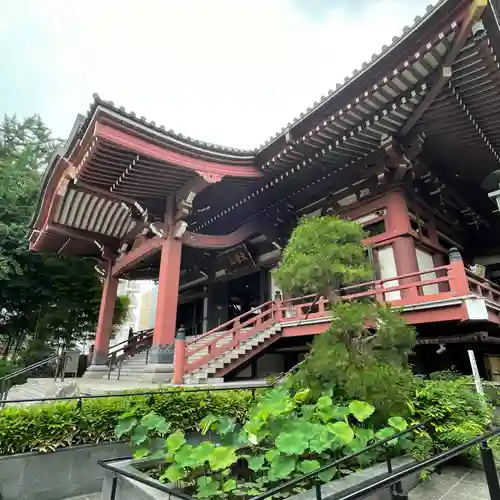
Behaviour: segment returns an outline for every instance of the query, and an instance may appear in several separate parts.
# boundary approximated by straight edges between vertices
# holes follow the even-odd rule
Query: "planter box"
[[[97,460],[130,455],[128,443],[102,443],[104,444],[85,445],[63,448],[51,453],[27,453],[0,457],[0,499],[5,500],[59,500],[79,495],[91,494],[101,491],[104,474],[104,469],[97,464]]]
[[[381,475],[387,474],[387,467],[385,463],[380,463],[340,479],[332,481],[322,486],[322,496],[325,500],[329,496],[354,487],[359,484]],[[119,475],[117,482],[116,498],[122,500],[166,500],[169,495],[137,481]],[[138,468],[142,469],[158,464],[160,460],[144,461],[127,460],[113,463],[113,465],[121,470],[132,472],[140,477],[149,477]],[[106,499],[110,498],[113,475],[112,471],[106,471],[101,498]],[[404,491],[408,491],[416,486],[419,482],[419,473],[406,478],[403,482]],[[291,496],[288,500],[316,500],[315,489],[300,494]],[[390,490],[386,489],[366,498],[366,500],[391,500]],[[394,471],[413,462],[410,458],[403,457],[392,460]]]

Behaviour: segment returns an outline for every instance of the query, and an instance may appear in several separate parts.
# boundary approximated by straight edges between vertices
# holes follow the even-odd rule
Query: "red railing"
[[[204,365],[209,361],[230,350],[237,348],[240,344],[259,332],[275,323],[274,315],[275,311],[275,302],[269,301],[231,320],[200,336],[186,347],[185,373],[188,373]],[[201,352],[207,350],[206,354]]]
[[[471,293],[485,298],[494,302],[500,303],[500,287],[487,279],[480,276],[467,269],[465,270],[468,281],[468,285]]]
[[[339,290],[340,300],[347,300],[367,298],[372,298],[380,302],[387,302],[399,307],[411,304],[455,296],[452,290],[453,275],[452,270],[453,265],[439,267],[431,270],[412,273],[345,287]],[[314,320],[328,315],[328,301],[323,297],[318,297],[314,295],[303,297],[284,300],[277,308],[276,316],[284,323],[307,319]],[[422,275],[436,274],[435,278],[421,280]],[[441,285],[442,290],[428,290],[431,286],[435,287]],[[387,286],[385,285],[398,281],[397,285]],[[434,291],[438,293],[428,293]]]
[[[436,301],[476,294],[500,303],[500,287],[468,271],[461,260],[456,260],[447,265],[432,269],[378,280],[342,288],[339,292],[341,300],[347,300],[367,298],[390,304],[395,307],[402,307],[420,303]],[[190,373],[221,355],[233,349],[259,332],[277,323],[287,324],[299,321],[325,319],[329,317],[327,298],[310,295],[302,297],[289,299],[279,302],[270,301],[196,338],[196,340],[186,346],[184,373]]]

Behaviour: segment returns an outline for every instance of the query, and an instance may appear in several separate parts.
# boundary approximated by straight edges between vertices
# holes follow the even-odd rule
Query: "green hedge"
[[[169,391],[153,397],[143,396],[116,397],[93,399],[84,399],[82,407],[78,408],[76,402],[48,404],[25,407],[8,407],[0,411],[0,455],[4,455],[34,451],[48,452],[71,445],[114,441],[114,430],[120,415],[133,409],[139,418],[153,410],[173,424],[173,429],[193,430],[198,422],[209,414],[230,416],[240,423],[246,418],[249,407],[253,401],[252,391],[248,390],[207,392],[184,392],[178,391]]]

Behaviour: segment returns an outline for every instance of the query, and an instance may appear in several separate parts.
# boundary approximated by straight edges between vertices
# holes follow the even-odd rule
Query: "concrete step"
[[[258,333],[253,337],[250,337],[247,341],[240,345],[237,349],[224,353],[192,373],[187,376],[189,380],[195,383],[204,383],[205,381],[210,379],[210,375],[216,373],[217,371],[246,353],[250,352],[254,349],[273,336],[277,332],[273,327]]]

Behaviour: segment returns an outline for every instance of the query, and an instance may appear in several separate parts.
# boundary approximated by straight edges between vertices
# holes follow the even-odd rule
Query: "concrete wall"
[[[74,496],[95,493],[101,491],[104,474],[104,469],[97,464],[97,460],[130,455],[128,443],[107,443],[95,445],[85,445],[66,448],[50,453],[27,453],[0,457],[0,499],[5,500],[60,500]]]
[[[265,378],[272,375],[275,375],[284,371],[284,358],[283,354],[270,353],[268,354],[264,354],[257,359],[257,378]]]
[[[322,486],[322,495],[324,499],[340,492],[346,494],[357,487],[362,483],[387,474],[387,467],[385,463],[381,463],[347,476],[339,480],[335,480]],[[160,491],[124,476],[118,475],[116,494],[116,498],[122,500],[161,500],[166,498],[168,494]],[[114,466],[125,471],[131,472],[140,477],[148,478],[148,476],[133,466],[134,461],[113,462]],[[107,470],[103,484],[102,499],[109,499],[112,486],[113,473]],[[407,492],[414,488],[419,482],[419,472],[406,478],[403,482],[404,491]],[[388,488],[367,497],[367,500],[391,500],[390,488]],[[289,497],[289,500],[316,500],[315,490],[310,490],[303,493]],[[404,457],[393,459],[393,468],[394,472],[414,461]],[[146,462],[141,462],[143,467]],[[154,462],[149,461],[152,465]]]

